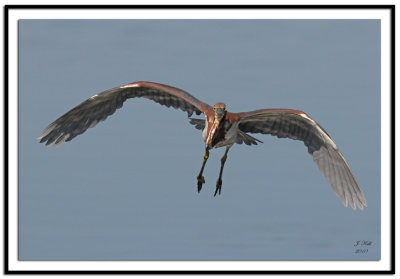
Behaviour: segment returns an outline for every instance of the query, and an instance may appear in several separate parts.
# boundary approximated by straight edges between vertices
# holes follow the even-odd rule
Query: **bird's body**
[[[205,127],[203,130],[203,139],[205,142],[207,147],[212,148],[217,148],[225,146],[234,144],[236,141],[238,133],[238,123],[230,118],[229,117],[229,113],[225,113],[227,114],[220,119],[216,119],[213,115],[206,117],[205,123]]]
[[[216,103],[213,107],[197,99],[183,90],[166,85],[150,82],[136,82],[114,88],[95,95],[66,113],[48,126],[38,138],[47,145],[54,143],[57,146],[68,141],[104,120],[122,106],[123,102],[129,98],[143,97],[169,107],[173,107],[187,112],[189,117],[194,113],[205,115],[205,119],[190,118],[190,122],[198,129],[203,130],[202,136],[205,143],[205,151],[203,163],[197,179],[199,193],[205,180],[202,174],[209,155],[209,149],[226,146],[225,154],[221,159],[221,166],[214,196],[221,193],[222,181],[222,174],[229,149],[234,144],[256,145],[261,142],[247,133],[254,133],[269,134],[282,138],[289,138],[303,141],[318,167],[334,190],[335,194],[339,196],[345,206],[349,203],[354,210],[357,206],[361,209],[367,205],[364,195],[360,187],[343,156],[338,149],[336,145],[322,127],[303,111],[291,109],[264,109],[247,112],[233,113],[227,111],[225,103]]]

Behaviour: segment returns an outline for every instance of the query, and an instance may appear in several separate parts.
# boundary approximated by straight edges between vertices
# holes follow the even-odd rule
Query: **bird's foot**
[[[221,194],[222,184],[222,179],[220,178],[218,178],[216,185],[216,189],[214,194],[214,198],[218,192],[219,196]]]
[[[199,175],[197,178],[197,183],[198,191],[199,193],[202,188],[202,186],[205,182],[204,176]]]

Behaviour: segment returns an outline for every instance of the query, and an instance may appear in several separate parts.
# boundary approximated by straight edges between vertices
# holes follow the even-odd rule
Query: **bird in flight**
[[[354,210],[358,207],[362,210],[367,204],[363,192],[349,166],[340,151],[325,130],[315,121],[305,113],[299,110],[291,109],[263,109],[246,112],[234,113],[228,112],[224,103],[216,103],[213,107],[199,100],[183,90],[166,85],[152,82],[138,81],[110,89],[93,96],[67,112],[45,128],[38,138],[40,143],[59,145],[74,138],[104,120],[122,106],[127,99],[140,97],[152,100],[162,105],[179,109],[187,113],[191,123],[198,129],[203,131],[202,136],[205,143],[205,151],[202,165],[197,178],[197,188],[199,193],[205,181],[203,171],[209,156],[209,150],[213,148],[226,147],[225,153],[221,159],[221,165],[214,195],[221,194],[222,182],[222,175],[228,152],[233,144],[257,145],[260,141],[247,133],[269,134],[281,138],[288,138],[303,141],[313,159],[337,196],[341,199],[346,208],[349,203]],[[205,119],[190,118],[194,112],[197,116],[204,113]]]

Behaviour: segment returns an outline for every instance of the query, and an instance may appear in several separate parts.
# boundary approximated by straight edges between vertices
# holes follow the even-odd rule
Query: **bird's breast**
[[[206,146],[210,148],[216,147],[220,147],[229,144],[224,142],[228,141],[227,140],[226,136],[228,131],[231,129],[232,125],[230,122],[224,119],[220,120],[216,119],[210,123],[208,123],[207,128],[208,128],[206,140]]]
[[[209,126],[206,128],[208,128],[206,140],[206,146],[211,147],[214,145],[212,144],[216,136],[218,127],[220,123],[221,122],[217,119],[213,119],[215,120],[209,122],[207,126]]]

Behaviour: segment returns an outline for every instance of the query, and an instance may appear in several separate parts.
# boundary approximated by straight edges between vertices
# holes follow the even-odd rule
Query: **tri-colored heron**
[[[253,133],[270,134],[282,138],[287,138],[303,141],[314,160],[330,185],[346,207],[348,203],[355,210],[357,206],[361,209],[367,205],[364,195],[348,164],[326,131],[315,121],[305,113],[299,110],[289,109],[264,109],[247,112],[235,113],[227,112],[225,103],[216,103],[213,107],[197,99],[188,93],[180,89],[166,85],[152,82],[139,81],[113,88],[93,96],[63,115],[48,126],[39,136],[40,142],[49,145],[53,143],[57,146],[68,141],[104,120],[122,106],[125,101],[130,98],[143,97],[154,101],[160,104],[187,112],[189,118],[193,113],[205,115],[205,120],[201,119],[190,118],[190,122],[198,129],[203,130],[203,139],[205,143],[205,153],[200,172],[196,179],[199,193],[205,181],[203,171],[208,158],[210,149],[226,146],[226,150],[221,160],[221,166],[214,195],[221,194],[222,180],[222,174],[229,150],[234,143],[252,145],[256,145],[260,141],[246,133]]]

